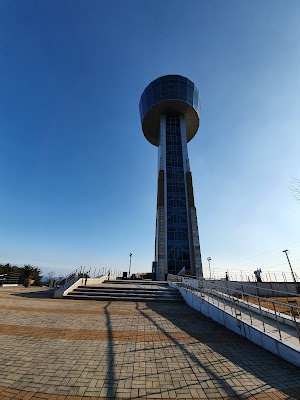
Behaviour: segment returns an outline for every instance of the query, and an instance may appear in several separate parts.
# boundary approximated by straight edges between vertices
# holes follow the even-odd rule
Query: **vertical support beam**
[[[157,205],[156,240],[156,280],[165,280],[165,260],[166,256],[165,251],[166,234],[165,229],[165,213],[164,206],[165,202],[164,187],[164,171],[160,169],[158,176],[158,184]]]
[[[191,172],[187,172],[186,175],[188,202],[189,211],[190,219],[191,239],[190,248],[191,246],[192,260],[191,266],[192,268],[192,274],[199,278],[203,278],[203,273],[201,255],[199,238],[197,218],[196,210],[194,200],[193,188],[192,181],[192,177]]]

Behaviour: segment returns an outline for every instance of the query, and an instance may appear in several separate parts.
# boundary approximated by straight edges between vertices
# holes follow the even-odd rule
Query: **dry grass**
[[[291,311],[294,310],[289,307],[290,306],[295,306],[300,307],[300,297],[271,297],[266,300],[271,300],[282,303],[287,304],[287,306],[272,303],[269,301],[264,300],[260,300],[260,306],[278,312],[291,316],[294,316],[290,313],[292,312],[296,318],[300,318],[299,310],[297,310]],[[249,297],[247,300],[252,303],[258,305],[259,305],[259,301],[255,298]]]

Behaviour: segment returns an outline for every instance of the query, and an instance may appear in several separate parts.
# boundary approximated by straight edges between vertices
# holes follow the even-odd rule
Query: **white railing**
[[[300,308],[297,304],[297,299],[299,299],[300,295],[298,294],[272,288],[256,285],[240,282],[240,287],[230,287],[233,282],[208,280],[204,279],[200,280],[188,277],[182,277],[174,275],[168,275],[168,281],[173,282],[188,291],[191,291],[204,300],[211,302],[219,308],[224,310],[228,307],[230,307],[233,315],[237,318],[243,319],[242,314],[250,319],[250,325],[256,325],[258,315],[264,331],[266,333],[266,319],[269,318],[276,321],[277,331],[280,341],[283,341],[282,334],[284,325],[288,325],[293,327],[295,331],[295,336],[300,340]],[[249,293],[255,289],[256,294]],[[260,292],[264,292],[264,296],[260,296]],[[275,299],[280,297],[280,301]]]
[[[91,278],[95,278],[100,277],[106,275],[110,272],[110,276],[121,277],[122,275],[122,271],[115,268],[107,267],[91,268],[84,266],[80,266],[82,267],[77,268],[68,275],[64,279],[66,283],[70,280],[71,280],[75,277],[85,277],[87,276]]]
[[[294,282],[293,276],[291,272],[272,272],[266,271],[268,272],[262,272],[261,276],[262,282]],[[238,272],[230,271],[228,273],[228,277],[230,281],[236,281],[255,282],[256,280],[254,273],[255,272],[251,273],[243,271]],[[221,280],[225,280],[225,273],[217,273],[213,272],[211,275],[204,272],[204,279]],[[300,277],[294,272],[295,281],[300,283]]]

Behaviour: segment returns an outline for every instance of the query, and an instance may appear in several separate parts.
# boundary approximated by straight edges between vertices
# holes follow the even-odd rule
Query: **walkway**
[[[291,321],[291,325],[287,325],[286,320],[288,317],[283,313],[278,321],[265,314],[262,316],[260,312],[259,307],[254,304],[244,301],[235,297],[230,298],[230,297],[216,291],[205,291],[205,300],[232,315],[239,320],[247,322],[250,325],[254,326],[279,340],[288,345],[292,345],[300,353],[300,345],[298,333],[292,319]],[[200,293],[196,291],[192,291],[196,296],[201,297]],[[249,306],[256,307],[256,311],[249,309]],[[232,298],[237,301],[233,303]],[[287,318],[282,321],[285,316]]]
[[[0,374],[0,400],[20,399],[83,400],[92,400],[109,398],[128,399],[144,398],[199,399],[300,399],[300,370],[200,314],[183,303],[142,303],[51,300],[47,289],[39,288],[0,288],[0,349],[1,353]]]

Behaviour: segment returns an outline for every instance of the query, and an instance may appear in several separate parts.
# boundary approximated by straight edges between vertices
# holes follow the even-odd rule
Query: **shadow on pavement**
[[[153,311],[167,320],[179,329],[187,334],[192,338],[205,345],[219,355],[221,359],[225,359],[239,367],[238,369],[227,374],[220,374],[214,366],[214,363],[220,369],[220,361],[208,361],[207,357],[204,364],[191,350],[191,344],[180,343],[177,339],[172,336],[172,332],[167,332],[154,318],[150,316],[144,311],[142,306],[136,303],[136,309],[155,326],[162,333],[169,339],[169,345],[178,347],[187,358],[191,364],[202,369],[208,374],[210,378],[221,383],[224,390],[233,398],[248,398],[250,394],[257,395],[257,390],[253,394],[250,390],[241,395],[241,393],[237,394],[234,389],[230,384],[231,379],[247,378],[245,373],[249,373],[262,382],[261,386],[255,389],[261,389],[261,394],[270,389],[269,386],[287,395],[289,399],[300,399],[300,378],[299,369],[295,366],[291,364],[224,327],[211,319],[194,310],[185,304],[174,304],[173,306],[148,302],[146,305],[148,309]]]
[[[107,374],[105,381],[105,386],[106,390],[105,397],[114,397],[116,390],[117,386],[117,382],[115,376],[115,358],[113,332],[112,330],[111,319],[108,308],[112,302],[108,302],[108,304],[104,306],[104,310],[106,319],[106,324],[107,334],[108,346],[106,354]]]
[[[44,298],[42,299],[48,298],[52,300],[55,289],[53,288],[41,288],[30,291],[28,288],[28,291],[26,291],[19,293],[10,293],[11,296],[29,298]]]

